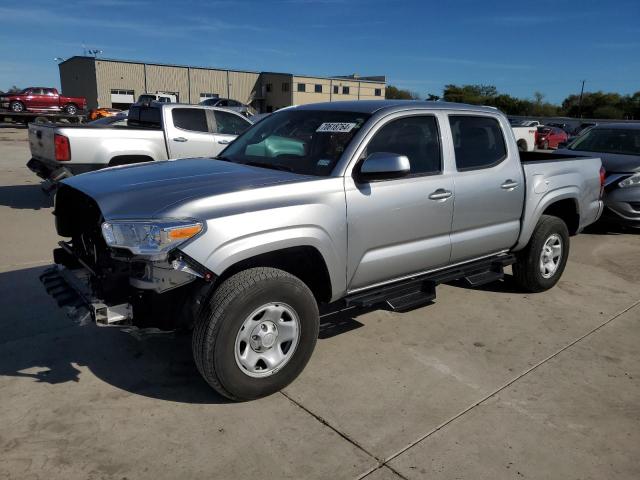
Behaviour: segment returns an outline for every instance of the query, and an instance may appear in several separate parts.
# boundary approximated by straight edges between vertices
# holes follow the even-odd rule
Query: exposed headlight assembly
[[[635,186],[640,186],[640,173],[637,173],[625,179],[618,183],[619,187],[624,188]]]
[[[203,231],[203,223],[192,220],[139,220],[103,222],[102,227],[102,234],[108,246],[127,249],[136,255],[151,257],[157,259],[165,257],[167,252]]]

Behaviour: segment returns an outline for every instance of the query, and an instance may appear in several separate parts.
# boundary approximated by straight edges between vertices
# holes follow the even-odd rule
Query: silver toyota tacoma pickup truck
[[[476,286],[502,278],[505,265],[512,265],[514,281],[525,291],[538,292],[551,288],[561,277],[569,254],[569,237],[596,220],[602,211],[601,159],[520,152],[506,117],[493,108],[436,102],[362,101],[306,105],[277,112],[251,127],[215,158],[158,162],[110,168],[66,179],[56,193],[55,214],[58,234],[70,238],[54,251],[55,265],[41,279],[62,302],[86,303],[97,325],[129,325],[170,329],[193,328],[193,354],[200,373],[217,392],[236,401],[257,398],[281,390],[300,374],[313,352],[319,330],[319,309],[386,304],[387,308],[405,310],[433,301],[438,283],[463,279]],[[70,301],[69,289],[80,296]]]

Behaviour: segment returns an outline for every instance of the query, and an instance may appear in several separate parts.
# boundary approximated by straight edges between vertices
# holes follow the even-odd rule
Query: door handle
[[[501,184],[501,188],[503,189],[510,190],[514,189],[520,184],[510,179],[509,179],[505,181],[505,182]]]
[[[444,189],[437,189],[437,190],[431,193],[428,198],[432,200],[445,200],[451,197],[453,194],[452,192]]]
[[[181,142],[187,142],[188,140],[187,138],[183,137],[177,137],[172,139],[174,140],[172,141]]]
[[[218,144],[222,144],[225,145],[231,143],[230,140],[222,139],[217,141]]]

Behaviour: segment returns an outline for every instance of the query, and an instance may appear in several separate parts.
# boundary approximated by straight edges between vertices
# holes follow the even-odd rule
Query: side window
[[[31,89],[30,94],[31,95],[43,95],[44,93],[42,88],[33,88],[35,89]]]
[[[395,120],[382,127],[371,140],[366,149],[366,155],[376,152],[388,152],[408,156],[410,163],[410,174],[421,174],[438,173],[442,171],[442,158],[437,121],[434,116],[412,116]]]
[[[450,115],[449,120],[452,132],[457,170],[469,170],[487,168],[499,163],[507,156],[506,147],[502,130],[499,123],[495,118],[479,116],[463,115]]]
[[[231,113],[220,111],[214,111],[215,118],[217,126],[217,133],[232,135],[239,135],[250,126],[250,123],[238,116]]]
[[[181,129],[199,132],[208,132],[206,116],[206,112],[204,109],[184,108],[176,108],[172,110],[173,122],[174,126]]]

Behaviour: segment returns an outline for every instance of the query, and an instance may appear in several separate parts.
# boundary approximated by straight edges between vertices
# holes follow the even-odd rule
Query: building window
[[[350,87],[346,86],[343,86],[342,89],[342,94],[347,95],[351,94],[350,93]]]
[[[272,90],[272,85],[271,83],[267,83],[266,86],[266,92],[271,92]]]
[[[287,82],[283,82],[282,85],[282,92],[289,92],[290,90],[290,84]]]
[[[333,87],[333,93],[335,94],[339,94],[339,86],[335,85]]]
[[[314,92],[317,93],[322,93],[322,85],[320,84],[315,84],[314,88]]]
[[[134,96],[134,90],[116,89],[111,89],[111,94],[116,95],[127,95]]]
[[[201,100],[209,98],[219,98],[219,94],[215,93],[200,93],[200,96]]]
[[[304,83],[298,83],[297,86],[297,91],[300,92],[305,92],[306,90],[306,84]]]
[[[376,96],[381,96],[382,92],[380,88],[376,88],[374,94]]]

